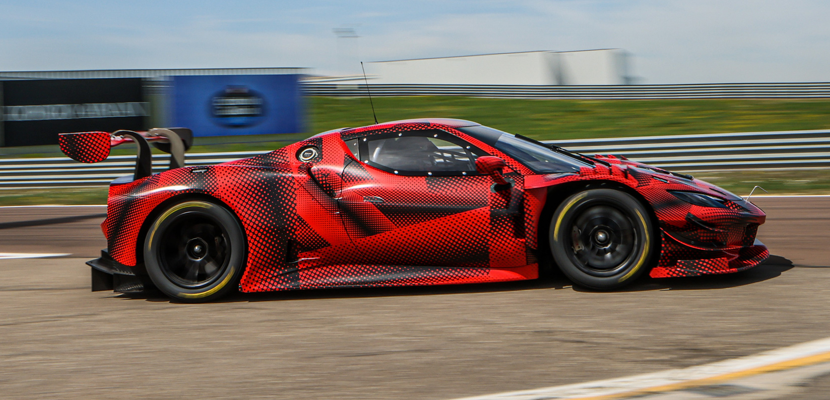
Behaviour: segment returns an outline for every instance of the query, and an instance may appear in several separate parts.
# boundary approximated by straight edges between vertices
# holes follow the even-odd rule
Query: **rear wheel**
[[[187,201],[172,206],[163,212],[148,230],[145,240],[144,257],[147,272],[152,281],[163,293],[176,300],[188,302],[203,302],[217,299],[232,290],[236,286],[241,275],[244,260],[245,248],[244,238],[241,227],[234,215],[223,207],[206,201]]]
[[[624,192],[611,189],[594,189],[575,194],[566,199],[553,215],[550,227],[550,246],[553,258],[564,274],[576,284],[599,290],[613,290],[624,286],[635,280],[647,270],[653,251],[656,247],[651,220],[644,206],[632,196]]]

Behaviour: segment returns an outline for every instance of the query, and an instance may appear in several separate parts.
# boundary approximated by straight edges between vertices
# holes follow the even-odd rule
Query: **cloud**
[[[322,73],[348,69],[342,65],[344,59],[382,60],[535,50],[572,50],[602,48],[623,48],[631,54],[632,72],[648,83],[787,81],[830,81],[828,42],[830,27],[823,19],[830,11],[830,3],[814,0],[794,0],[786,2],[768,0],[624,1],[466,1],[386,2],[366,0],[333,6],[321,1],[307,1],[300,5],[284,2],[254,1],[239,3],[185,1],[112,4],[102,8],[96,2],[79,0],[71,4],[50,1],[48,5],[6,5],[0,21],[0,70],[37,70],[131,68],[185,68],[294,66],[311,67]],[[353,26],[360,37],[354,43],[338,42],[331,28]],[[346,72],[357,72],[358,65]]]

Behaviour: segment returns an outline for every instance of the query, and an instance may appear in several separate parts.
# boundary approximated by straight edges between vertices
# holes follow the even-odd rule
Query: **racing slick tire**
[[[574,194],[561,203],[551,219],[549,237],[552,256],[562,272],[575,284],[597,290],[614,290],[633,282],[647,270],[655,248],[660,247],[655,241],[651,219],[647,210],[637,199],[625,192],[611,189],[593,189]]]
[[[171,206],[161,213],[148,230],[145,238],[143,252],[147,274],[160,291],[175,300],[185,302],[205,302],[214,300],[226,294],[237,286],[242,272],[245,258],[245,241],[242,229],[236,217],[227,209],[214,203],[203,201],[185,201]]]

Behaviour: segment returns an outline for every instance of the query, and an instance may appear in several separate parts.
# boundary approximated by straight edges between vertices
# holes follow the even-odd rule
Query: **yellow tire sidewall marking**
[[[583,192],[577,196],[566,205],[560,213],[555,225],[554,232],[554,240],[558,242],[559,240],[559,229],[564,218],[568,210],[576,203],[582,199],[587,196],[587,192]]]
[[[194,207],[209,208],[213,206],[212,204],[206,202],[196,201],[192,201],[179,204],[173,207],[168,210],[158,218],[151,229],[149,240],[147,242],[147,246],[148,250],[152,250],[152,244],[154,236],[157,230],[161,223],[173,213],[187,207]]]
[[[189,201],[172,207],[160,216],[153,225],[148,242],[148,250],[151,250],[154,236],[161,223],[171,215],[179,210],[190,207],[212,208],[214,204],[200,201]],[[229,283],[235,274],[235,266],[230,266],[228,270],[229,271],[223,280],[219,284],[212,288],[203,292],[195,293],[180,293],[179,296],[185,298],[193,299],[207,297],[219,291]]]
[[[229,266],[229,271],[224,279],[216,286],[210,289],[203,292],[197,293],[180,293],[180,296],[184,298],[191,298],[189,299],[201,298],[209,296],[215,293],[221,289],[228,284],[234,275],[235,267]]]
[[[645,221],[643,216],[639,210],[635,210],[636,213],[642,225],[643,229],[645,233],[645,245],[642,253],[635,267],[630,271],[619,279],[618,282],[622,282],[628,279],[636,273],[644,264],[647,256],[648,256],[650,247],[650,232],[648,232],[648,227]]]

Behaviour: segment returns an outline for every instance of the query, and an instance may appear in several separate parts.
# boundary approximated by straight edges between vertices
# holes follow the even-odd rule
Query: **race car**
[[[576,285],[597,290],[615,290],[646,274],[658,278],[734,273],[756,266],[770,255],[766,247],[756,239],[757,228],[766,221],[764,212],[739,196],[695,178],[611,155],[591,157],[468,121],[449,119],[415,119],[328,131],[268,153],[217,165],[183,167],[185,151],[193,140],[189,129],[71,133],[59,135],[62,151],[79,162],[97,162],[106,159],[112,146],[133,141],[139,150],[135,173],[110,183],[106,218],[101,227],[108,243],[100,258],[87,262],[92,268],[92,289],[132,293],[154,287],[176,301],[190,302],[212,301],[236,289],[245,293],[320,288],[437,285],[531,280],[558,269]],[[149,143],[171,153],[170,170],[152,174]]]

